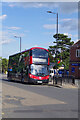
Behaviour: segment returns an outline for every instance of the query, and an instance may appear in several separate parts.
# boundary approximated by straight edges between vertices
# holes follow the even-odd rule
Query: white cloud
[[[64,22],[62,22],[61,27],[61,28],[66,30],[69,31],[74,31],[78,30],[78,19],[69,19],[71,20],[67,19],[69,20],[64,20]]]
[[[71,21],[73,19],[70,18],[66,18],[68,19],[63,19],[60,21],[64,22],[67,21]]]
[[[14,4],[10,4],[7,6],[11,7],[15,7],[15,5]]]
[[[30,7],[39,8],[43,7],[47,7],[50,8],[48,7],[52,8],[54,7],[54,8],[58,6],[55,2],[40,2],[36,1],[35,3],[34,1],[32,2],[27,1],[29,2],[24,2],[20,1],[22,2],[9,3],[8,4],[9,7],[16,7],[14,6],[20,7],[24,7],[25,8]]]
[[[63,34],[69,36],[67,37],[72,37],[72,34],[66,33]]]
[[[4,44],[8,44],[17,40],[15,38],[14,36],[23,37],[27,34],[25,33],[30,31],[25,31],[21,32],[18,30],[22,28],[20,27],[15,27],[17,26],[13,27],[15,26],[10,27],[6,26],[4,27],[3,25],[3,31],[0,31],[0,45]]]
[[[14,30],[18,30],[22,28],[18,27],[6,27],[9,29]]]
[[[79,2],[79,0],[66,0],[68,1],[64,0],[23,0],[23,2]],[[22,0],[1,0],[4,2],[22,2]]]
[[[15,40],[13,39],[12,39],[8,31],[2,31],[4,32],[0,31],[0,45],[5,44],[7,44],[13,41]]]
[[[1,42],[0,40],[0,45],[5,44],[7,44],[11,42],[12,41],[14,40],[12,39],[6,38],[5,40],[5,36],[2,40]]]
[[[2,20],[6,19],[7,15],[5,14],[1,16],[0,17],[1,21]]]
[[[76,2],[62,2],[58,4],[60,5],[59,6],[62,13],[70,14],[71,13],[78,12],[78,3]]]
[[[38,1],[36,0],[34,1],[32,0],[32,2],[27,0],[28,1],[25,0],[25,3],[23,0],[23,2],[19,0],[18,1],[14,1],[9,3],[8,4],[9,7],[13,7],[17,6],[18,7],[22,7],[26,8],[29,7],[33,7],[37,8],[46,7],[50,9],[60,8],[59,12],[60,11],[62,13],[70,14],[71,13],[78,12],[78,3],[76,2],[71,2],[70,4],[70,0],[68,3],[68,1],[66,2],[62,1],[64,2],[59,1],[61,2],[57,2],[52,0],[51,2],[47,0],[43,2]]]
[[[74,39],[74,43],[78,42],[79,40],[80,39],[76,39],[75,41]]]
[[[60,23],[58,25],[58,32],[63,33],[64,33],[69,36],[72,37],[71,31],[72,32],[74,32],[75,30],[76,34],[78,33],[78,29],[80,26],[79,24],[78,26],[78,19],[73,19],[67,18],[69,19],[64,19],[60,20]],[[56,24],[45,24],[42,26],[46,29],[55,29],[56,31]],[[73,37],[74,37],[75,36],[73,36]]]
[[[38,47],[40,45],[35,45],[32,47]]]
[[[12,30],[4,30],[6,31],[1,32],[3,31],[0,31],[0,45],[12,43],[11,42],[17,41],[16,40],[14,36],[18,36],[23,37],[25,35],[23,33],[19,34],[21,33],[18,34],[17,32],[10,31]]]

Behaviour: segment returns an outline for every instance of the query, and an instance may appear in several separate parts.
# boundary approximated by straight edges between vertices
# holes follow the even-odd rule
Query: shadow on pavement
[[[8,80],[7,78],[4,78],[0,79],[0,80],[5,81],[11,83],[9,82],[16,83],[27,85],[34,85],[32,86],[36,85],[37,85],[37,86],[42,84],[37,84],[25,82],[23,84],[21,81],[15,80]],[[47,84],[43,84],[41,85],[45,85]]]

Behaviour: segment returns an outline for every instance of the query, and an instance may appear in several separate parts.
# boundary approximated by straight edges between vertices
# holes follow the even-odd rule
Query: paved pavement
[[[62,85],[58,84],[59,85],[53,85],[53,81],[52,81],[48,83],[48,86],[52,86],[59,87],[67,89],[78,89],[79,87],[79,85],[77,85],[66,83],[62,83]]]
[[[2,86],[2,117],[5,118],[78,118],[78,89],[68,88],[67,89],[63,87],[54,87],[51,83],[47,86],[48,85],[36,85],[22,84],[19,82],[12,82],[8,81],[5,75],[3,75]]]
[[[0,79],[0,120],[1,120],[2,116],[2,81]],[[2,78],[1,74],[0,73],[0,78]]]

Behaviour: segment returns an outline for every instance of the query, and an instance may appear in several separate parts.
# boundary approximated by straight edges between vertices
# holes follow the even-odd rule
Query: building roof
[[[77,41],[77,42],[72,45],[72,47],[75,47],[80,48],[80,40]]]

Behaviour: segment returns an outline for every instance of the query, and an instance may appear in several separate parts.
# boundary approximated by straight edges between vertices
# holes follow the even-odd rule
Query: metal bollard
[[[57,79],[58,79],[56,75],[55,84],[57,84]]]
[[[75,84],[75,80],[73,76],[72,81],[72,83]]]

